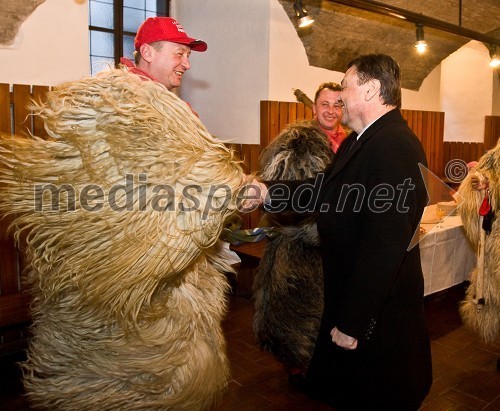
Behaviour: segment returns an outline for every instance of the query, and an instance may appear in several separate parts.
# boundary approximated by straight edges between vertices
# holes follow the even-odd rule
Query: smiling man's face
[[[190,64],[189,59],[191,52],[190,46],[165,41],[161,41],[154,45],[149,45],[151,48],[151,57],[148,63],[147,72],[162,84],[170,90],[180,86],[182,77],[186,71],[190,69]]]

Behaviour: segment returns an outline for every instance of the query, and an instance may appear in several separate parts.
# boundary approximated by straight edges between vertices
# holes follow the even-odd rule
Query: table
[[[424,278],[424,295],[428,295],[445,289],[461,283],[469,279],[472,271],[476,265],[476,256],[473,248],[465,234],[460,216],[446,216],[442,224],[444,228],[438,228],[435,224],[420,224],[427,232],[421,236],[419,244],[421,256],[421,261]],[[426,216],[433,216],[435,212],[435,205],[431,205],[426,208],[422,222],[426,222]]]

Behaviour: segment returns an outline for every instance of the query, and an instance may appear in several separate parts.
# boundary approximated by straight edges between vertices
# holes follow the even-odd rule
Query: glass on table
[[[436,215],[439,219],[438,223],[436,227],[439,228],[443,228],[443,224],[444,218],[446,214],[446,211],[442,205],[437,204],[436,207],[436,212],[435,210]]]

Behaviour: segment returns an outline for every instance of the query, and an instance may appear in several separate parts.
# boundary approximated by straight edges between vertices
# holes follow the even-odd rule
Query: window
[[[154,16],[169,16],[169,0],[89,0],[89,35],[91,75],[109,67],[114,67],[122,56],[132,59],[134,50],[133,43],[136,32],[139,26],[146,18]]]

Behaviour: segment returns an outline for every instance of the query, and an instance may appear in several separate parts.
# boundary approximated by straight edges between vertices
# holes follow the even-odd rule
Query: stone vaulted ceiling
[[[40,4],[41,4],[46,0],[0,0],[0,46],[9,46],[14,42],[20,26]]]
[[[413,46],[415,42],[415,23],[347,6],[328,0],[302,0],[309,15],[315,19],[315,23],[307,28],[299,30],[293,7],[294,0],[278,0],[286,11],[304,46],[310,65],[344,73],[349,60],[361,54],[376,53],[389,54],[400,63],[403,76],[403,87],[417,91],[428,74],[448,56],[470,41],[470,39],[425,26],[425,38],[429,46],[425,54],[419,55]],[[462,0],[461,27],[500,39],[500,0]],[[455,25],[459,26],[459,0],[380,0],[381,3],[420,14]]]

